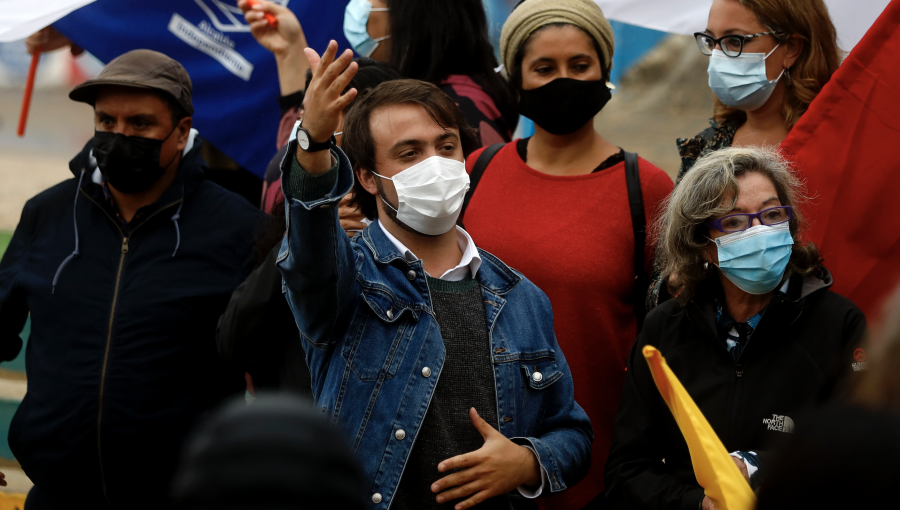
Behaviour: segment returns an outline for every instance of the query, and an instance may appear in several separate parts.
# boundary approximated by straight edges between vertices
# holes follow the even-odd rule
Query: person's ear
[[[187,144],[192,126],[192,117],[184,117],[178,124],[175,131],[177,138],[176,148],[180,152],[184,150]]]
[[[360,183],[364,189],[368,192],[373,195],[378,195],[378,189],[376,181],[376,177],[367,169],[362,168],[358,168],[356,171],[357,178]]]
[[[787,69],[791,68],[796,62],[805,47],[805,41],[798,35],[794,34],[785,42],[782,44],[786,47],[783,58],[783,67]]]
[[[710,264],[718,265],[718,252],[716,243],[710,241],[703,249],[703,257],[704,261]]]

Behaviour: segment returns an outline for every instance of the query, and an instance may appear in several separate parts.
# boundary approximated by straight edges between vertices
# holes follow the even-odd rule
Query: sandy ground
[[[27,494],[33,485],[21,468],[14,466],[0,466],[0,470],[5,476],[7,483],[7,487],[0,487],[0,492],[6,493],[23,494]]]
[[[668,173],[674,179],[681,165],[675,142],[678,137],[692,137],[707,127],[713,104],[712,95],[708,87],[706,69],[709,59],[700,53],[693,38],[686,36],[671,36],[626,74],[610,102],[595,120],[595,127],[604,137],[628,151],[636,152]]]
[[[93,134],[92,112],[89,106],[70,101],[65,90],[39,90],[35,92],[25,138],[17,138],[16,131],[22,95],[21,89],[0,89],[0,230],[12,231],[18,222],[22,208],[27,200],[41,191],[72,176],[68,169],[68,162]]]

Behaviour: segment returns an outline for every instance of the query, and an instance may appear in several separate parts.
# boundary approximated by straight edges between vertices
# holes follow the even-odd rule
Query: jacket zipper
[[[735,376],[733,380],[733,388],[731,400],[731,408],[726,425],[726,435],[723,439],[723,443],[734,444],[737,438],[737,425],[739,408],[739,404],[745,369],[741,362],[734,362]],[[717,338],[714,333],[711,338],[715,342],[721,344],[721,340]],[[693,303],[702,319],[702,311],[696,303]],[[725,355],[730,359],[731,355]],[[742,352],[742,356],[746,353]]]
[[[116,278],[115,287],[108,325],[108,332],[102,366],[99,396],[97,429],[98,460],[99,460],[101,480],[104,496],[108,505],[112,508],[111,502],[108,497],[102,455],[102,435],[101,431],[105,381],[109,354],[113,329],[113,325],[121,277],[125,256],[128,252],[128,245],[129,237],[123,235],[123,240],[119,265]]]
[[[131,235],[126,236],[118,224],[117,220],[110,216],[103,207],[91,198],[88,194],[81,190],[88,199],[100,208],[119,230],[122,235],[121,255],[117,273],[108,326],[108,333],[105,348],[102,367],[99,393],[97,431],[98,460],[100,468],[101,483],[105,499],[110,508],[114,507],[109,500],[102,456],[102,415],[106,375],[113,330],[114,319],[125,256],[129,252],[128,243],[135,231],[161,212],[177,204],[183,200],[183,198],[164,206],[149,216],[132,230]]]
[[[739,405],[743,383],[744,367],[739,363],[735,363],[735,376],[731,410],[728,429],[728,435],[729,443],[733,445],[737,442],[737,437]]]

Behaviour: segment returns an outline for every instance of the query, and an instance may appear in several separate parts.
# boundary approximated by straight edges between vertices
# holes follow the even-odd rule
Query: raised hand
[[[306,71],[310,67],[302,50],[308,45],[300,23],[292,11],[285,7],[265,0],[257,0],[253,6],[246,0],[239,0],[238,5],[244,13],[245,19],[250,26],[252,34],[262,46],[272,52],[276,59],[281,95],[285,96],[304,89]],[[265,17],[266,13],[275,16],[278,23],[275,27],[271,26]]]
[[[357,89],[351,88],[346,94],[341,94],[355,75],[359,66],[352,61],[353,53],[347,48],[339,57],[335,58],[338,48],[336,41],[332,40],[321,58],[310,48],[305,49],[309,61],[319,60],[318,64],[304,98],[304,117],[303,126],[315,142],[323,142],[333,135],[340,122],[340,117],[345,108],[350,105],[357,95]]]
[[[38,48],[43,52],[47,52],[66,47],[70,47],[71,55],[77,56],[85,51],[81,48],[72,44],[70,40],[61,34],[51,26],[48,26],[26,38],[25,42],[28,53],[33,54]]]
[[[471,408],[469,412],[472,423],[481,434],[485,441],[484,445],[478,450],[451,458],[440,463],[438,469],[441,473],[456,469],[463,470],[438,480],[431,487],[432,492],[440,493],[436,498],[438,503],[464,498],[468,498],[455,505],[455,510],[463,510],[481,503],[490,498],[507,493],[521,486],[536,487],[541,484],[540,466],[535,455],[530,449],[513,443],[480,417],[475,409]]]
[[[250,3],[246,0],[240,0],[238,5],[244,13],[245,19],[250,26],[252,34],[260,44],[277,56],[291,50],[299,52],[306,47],[306,40],[300,23],[292,11],[285,7],[265,0],[258,0],[255,6],[251,7]],[[265,14],[274,15],[278,22],[276,27],[272,27],[265,18]]]
[[[310,48],[305,49],[308,60],[319,62],[304,98],[304,115],[302,124],[313,142],[324,142],[332,136],[340,123],[341,115],[345,108],[350,105],[357,95],[355,87],[342,94],[356,73],[359,65],[352,61],[353,52],[348,49],[335,59],[338,48],[336,41],[332,40],[321,58]],[[306,172],[313,174],[321,174],[327,172],[331,167],[329,151],[309,153],[298,149],[297,161]]]

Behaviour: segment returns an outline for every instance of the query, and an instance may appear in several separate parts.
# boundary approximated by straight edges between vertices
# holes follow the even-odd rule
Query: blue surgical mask
[[[738,287],[748,293],[758,295],[765,294],[775,289],[781,281],[790,258],[793,242],[788,223],[783,223],[774,226],[758,225],[743,231],[729,234],[715,239],[719,262],[718,267],[727,278]]]
[[[357,53],[364,57],[370,57],[377,47],[380,42],[390,37],[390,35],[374,39],[368,34],[367,27],[370,12],[375,11],[388,11],[388,8],[373,8],[372,4],[365,0],[351,0],[348,4],[345,10],[344,24],[343,28],[345,37]]]
[[[766,60],[778,46],[768,54],[760,53],[743,53],[737,57],[728,57],[720,50],[713,50],[708,66],[709,86],[721,102],[727,106],[746,111],[753,111],[764,105],[773,92],[784,71],[774,80],[769,81],[766,72]]]

